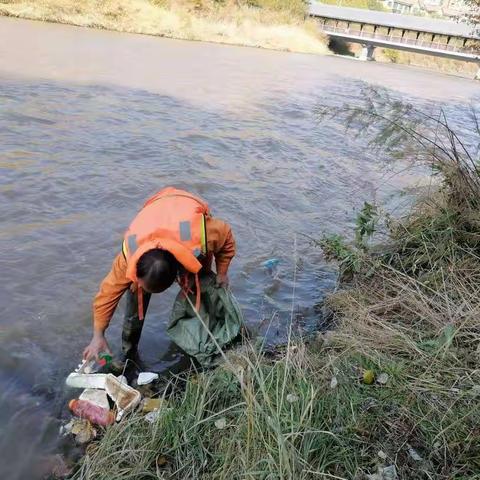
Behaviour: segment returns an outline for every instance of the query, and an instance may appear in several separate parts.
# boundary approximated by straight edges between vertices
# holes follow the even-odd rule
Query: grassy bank
[[[467,62],[456,60],[409,52],[398,51],[390,49],[378,49],[375,58],[377,61],[416,66],[445,73],[459,75],[470,78],[474,78],[478,70],[478,64],[471,62]]]
[[[302,0],[242,0],[238,1],[192,0],[0,0],[0,14],[21,18],[54,22],[126,32],[154,35],[180,39],[208,41],[308,53],[328,53],[323,36],[319,33],[313,21],[305,18],[306,6]]]
[[[375,131],[372,147],[384,148],[393,158],[404,157],[415,164],[432,168],[438,181],[402,220],[381,216],[377,207],[366,204],[358,218],[354,242],[327,236],[319,241],[327,255],[340,261],[341,284],[326,302],[332,313],[333,330],[309,340],[293,339],[275,356],[267,356],[251,345],[239,353],[231,353],[223,367],[177,380],[178,390],[165,401],[153,425],[138,415],[108,429],[103,439],[91,445],[75,478],[96,480],[164,478],[183,479],[419,479],[480,479],[480,349],[480,180],[477,160],[470,147],[461,142],[441,116],[429,116],[397,102],[384,101],[376,94],[367,110],[329,109],[321,112],[364,132],[367,125]],[[377,231],[387,235],[381,246],[373,240]]]

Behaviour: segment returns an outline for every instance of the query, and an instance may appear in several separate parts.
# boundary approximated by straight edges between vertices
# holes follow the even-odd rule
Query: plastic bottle
[[[115,421],[115,414],[111,411],[93,404],[90,401],[73,399],[69,403],[69,408],[77,417],[88,419],[91,423],[103,426],[112,425]]]
[[[112,356],[107,352],[101,352],[98,356],[98,362],[96,358],[88,360],[83,360],[75,371],[75,373],[84,374],[92,374],[98,372],[99,368],[108,365],[112,362]]]
[[[99,359],[98,364],[102,367],[103,367],[110,364],[112,360],[112,356],[108,353],[107,352],[103,352],[99,354]]]

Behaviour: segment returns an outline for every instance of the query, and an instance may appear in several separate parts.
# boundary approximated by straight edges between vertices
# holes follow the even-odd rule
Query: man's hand
[[[221,287],[227,288],[229,285],[229,279],[227,274],[225,273],[223,274],[217,274],[216,281],[217,285]]]
[[[83,353],[83,359],[88,360],[95,358],[98,362],[99,358],[98,355],[103,352],[107,352],[111,354],[110,348],[105,338],[103,333],[95,333],[89,345],[85,349]]]

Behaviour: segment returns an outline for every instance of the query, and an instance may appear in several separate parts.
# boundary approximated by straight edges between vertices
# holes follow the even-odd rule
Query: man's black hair
[[[156,248],[149,250],[142,255],[138,261],[137,266],[137,278],[142,280],[144,285],[145,290],[151,293],[156,293],[164,291],[172,285],[176,278],[178,270],[178,263],[174,256],[168,251]]]

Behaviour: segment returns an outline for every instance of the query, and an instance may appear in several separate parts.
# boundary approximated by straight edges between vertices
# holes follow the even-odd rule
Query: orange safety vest
[[[171,187],[167,187],[148,199],[141,210],[133,220],[125,234],[122,248],[127,264],[126,275],[128,279],[135,283],[139,282],[136,274],[138,261],[145,252],[157,248],[169,251],[183,267],[187,272],[195,275],[197,295],[196,308],[200,308],[200,293],[198,273],[203,266],[197,257],[207,254],[206,231],[206,217],[210,215],[208,204],[202,199],[182,190]],[[139,318],[143,321],[143,290],[138,286],[138,302]],[[184,292],[188,295],[188,278],[184,278]]]

